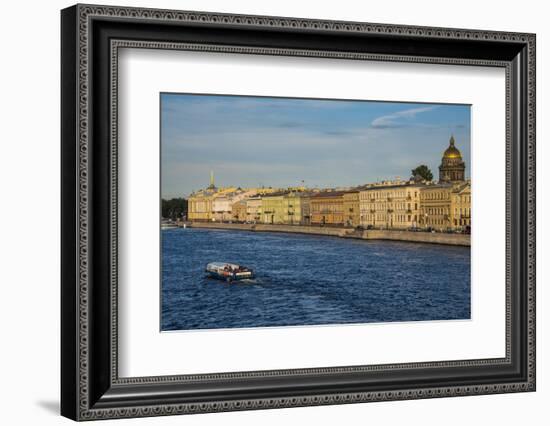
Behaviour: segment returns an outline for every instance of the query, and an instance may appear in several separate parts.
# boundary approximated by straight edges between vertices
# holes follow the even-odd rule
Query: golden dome
[[[454,138],[452,135],[450,139],[450,144],[448,148],[444,151],[443,158],[446,159],[462,159],[461,154],[459,150],[454,146],[455,142]]]

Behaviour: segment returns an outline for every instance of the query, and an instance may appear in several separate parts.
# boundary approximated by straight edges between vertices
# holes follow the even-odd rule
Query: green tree
[[[430,181],[433,179],[433,175],[430,169],[425,165],[420,165],[411,171],[412,175],[412,178],[416,180],[421,179],[425,180]]]
[[[162,218],[175,220],[184,216],[187,216],[188,206],[188,201],[183,198],[174,198],[169,200],[162,199],[161,206],[161,210]]]

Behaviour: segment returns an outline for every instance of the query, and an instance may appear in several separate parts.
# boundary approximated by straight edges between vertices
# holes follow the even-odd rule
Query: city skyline
[[[452,134],[466,164],[466,177],[470,177],[470,105],[459,105],[369,101],[332,100],[162,93],[161,98],[161,124],[162,198],[186,197],[194,191],[209,186],[210,170],[215,172],[217,186],[264,187],[287,187],[303,185],[313,188],[338,187],[350,187],[399,177],[405,180],[409,178],[411,169],[426,163],[437,180],[441,155],[448,145]]]

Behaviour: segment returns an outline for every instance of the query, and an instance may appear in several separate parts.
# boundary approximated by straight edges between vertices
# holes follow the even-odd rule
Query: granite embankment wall
[[[470,235],[458,234],[416,232],[392,230],[357,230],[350,228],[309,226],[289,225],[249,224],[238,224],[207,222],[187,222],[186,225],[190,227],[216,229],[239,230],[258,232],[278,232],[320,235],[370,240],[389,240],[441,244],[461,246],[470,246]]]

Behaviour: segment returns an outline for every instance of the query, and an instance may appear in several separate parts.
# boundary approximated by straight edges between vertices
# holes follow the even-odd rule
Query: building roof
[[[471,189],[471,185],[469,181],[466,181],[454,186],[453,188],[453,192],[456,193],[460,193],[465,191]]]
[[[277,191],[279,192],[275,192],[263,194],[262,195],[261,197],[264,198],[277,197],[286,195],[290,193],[290,191]]]
[[[310,197],[312,198],[325,198],[340,197],[349,192],[350,191],[323,191],[325,192],[320,192],[315,194]]]
[[[291,196],[303,197],[312,195],[315,192],[311,191],[304,191],[300,190],[298,191],[294,190],[290,190],[286,189],[288,190],[282,190],[270,193],[263,194],[259,195],[263,198],[275,197],[282,196],[293,195]]]
[[[400,188],[417,188],[429,186],[433,186],[436,184],[416,183],[417,182],[412,183],[409,181],[406,182],[401,184],[379,185],[371,186],[367,186],[362,188],[361,191],[365,191],[380,190]]]

